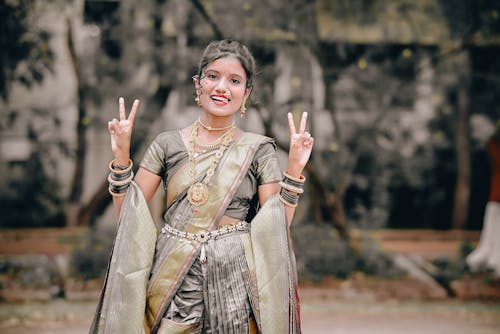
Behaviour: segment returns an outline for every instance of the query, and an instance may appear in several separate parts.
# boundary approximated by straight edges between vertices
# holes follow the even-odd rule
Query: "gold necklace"
[[[210,126],[203,123],[199,117],[198,122],[199,124],[207,130],[210,131],[218,131],[227,130],[233,127],[234,127],[235,123],[233,119],[233,121],[230,125],[223,127],[219,128],[215,128]]]
[[[222,144],[215,154],[215,157],[206,173],[206,177],[202,182],[196,181],[195,160],[195,141],[197,136],[199,120],[193,124],[190,139],[190,145],[188,153],[189,159],[189,166],[190,186],[187,193],[187,197],[190,203],[195,206],[199,206],[205,203],[208,199],[209,192],[207,186],[215,173],[218,164],[233,137],[234,127],[232,128],[223,135]]]
[[[198,136],[195,136],[195,143],[200,147],[204,148],[213,149],[217,147],[222,141],[225,137],[225,136],[228,132],[233,130],[235,126],[234,127],[234,122],[230,129],[228,131],[224,133],[215,140],[210,143],[203,143],[199,140]]]

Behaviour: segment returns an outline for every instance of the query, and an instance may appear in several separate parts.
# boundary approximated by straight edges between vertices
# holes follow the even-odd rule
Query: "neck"
[[[225,131],[229,129],[235,125],[234,120],[233,118],[227,118],[219,120],[211,119],[203,119],[201,116],[198,120],[198,121],[201,127],[210,132],[223,131]]]

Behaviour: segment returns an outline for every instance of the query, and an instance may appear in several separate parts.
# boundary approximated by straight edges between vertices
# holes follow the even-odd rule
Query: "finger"
[[[117,130],[116,132],[116,126],[118,122],[116,119],[112,119],[114,120],[108,122],[108,129],[111,135],[112,133],[112,135],[116,134]]]
[[[132,125],[134,122],[135,118],[139,105],[140,101],[137,99],[135,99],[131,111],[128,118]]]
[[[119,114],[120,120],[125,120],[126,118],[125,110],[124,99],[125,98],[121,97],[119,99]]]
[[[307,112],[303,112],[300,124],[299,133],[304,133],[306,128],[307,120],[308,113]]]
[[[290,113],[288,113],[287,116],[288,116],[288,120],[290,131],[290,135],[292,136],[297,133],[296,132],[295,126],[292,114]]]

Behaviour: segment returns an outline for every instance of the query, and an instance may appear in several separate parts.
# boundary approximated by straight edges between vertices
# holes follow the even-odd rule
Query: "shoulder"
[[[274,139],[270,137],[254,133],[249,132],[245,132],[240,136],[242,136],[241,141],[248,144],[252,145],[256,145],[258,150],[262,149],[262,147],[273,147],[275,151],[276,149],[276,144]]]
[[[168,144],[169,141],[178,140],[179,136],[180,138],[179,130],[169,130],[160,133],[155,137],[154,141],[158,143],[164,143]]]

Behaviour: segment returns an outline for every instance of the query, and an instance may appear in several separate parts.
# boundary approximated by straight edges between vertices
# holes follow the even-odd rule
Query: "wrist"
[[[298,178],[302,175],[303,168],[299,168],[288,166],[285,170],[287,174],[293,177]]]
[[[125,155],[123,156],[115,156],[114,163],[114,164],[122,166],[128,166],[130,163],[130,155],[126,156]]]

